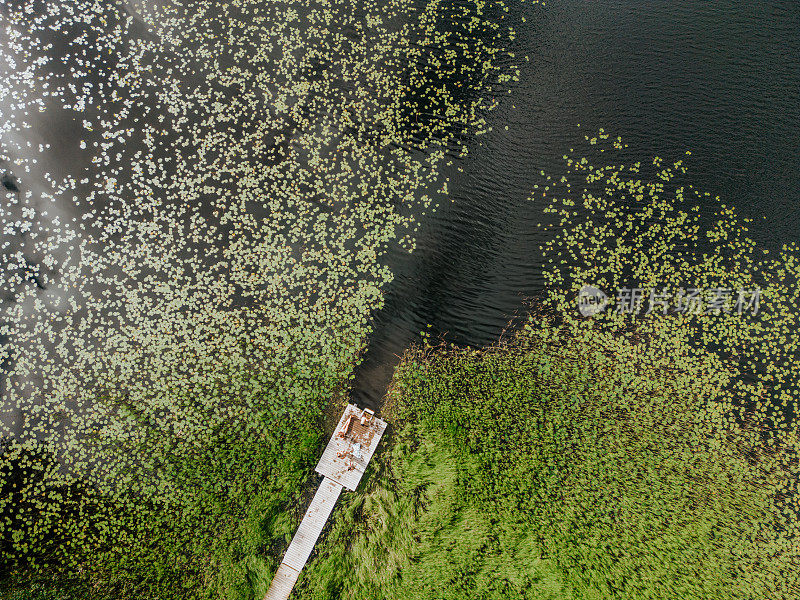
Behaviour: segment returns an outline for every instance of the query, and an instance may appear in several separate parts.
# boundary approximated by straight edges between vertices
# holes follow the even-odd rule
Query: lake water
[[[689,179],[698,189],[720,197],[744,216],[756,219],[750,234],[768,248],[797,240],[800,229],[800,4],[794,0],[759,2],[723,0],[668,0],[622,1],[556,0],[543,7],[511,3],[511,17],[518,32],[515,51],[530,60],[521,62],[521,80],[488,118],[493,130],[472,142],[470,157],[462,162],[463,172],[451,180],[452,201],[423,224],[416,252],[411,257],[397,253],[389,260],[396,277],[388,291],[386,306],[374,317],[374,333],[355,381],[354,398],[361,404],[378,407],[399,356],[423,329],[459,344],[479,346],[495,342],[507,323],[541,290],[542,280],[536,249],[543,240],[536,227],[544,205],[527,200],[541,170],[554,175],[564,171],[560,156],[584,143],[584,135],[602,128],[628,143],[631,156],[646,160],[656,155],[676,160],[690,149]]]
[[[800,215],[800,4],[795,0],[748,1],[742,0],[671,0],[621,1],[555,0],[543,6],[509,1],[509,18],[518,33],[514,45],[522,78],[487,117],[492,131],[470,141],[470,155],[451,174],[451,200],[422,221],[416,251],[410,255],[398,250],[387,259],[395,278],[387,290],[385,307],[373,316],[374,331],[355,380],[354,399],[360,404],[378,409],[396,362],[423,329],[459,344],[479,346],[495,342],[505,326],[543,287],[537,247],[544,239],[537,227],[544,204],[528,199],[542,169],[556,176],[565,170],[560,157],[583,143],[583,135],[602,129],[627,141],[632,160],[646,160],[657,154],[671,160],[692,151],[689,179],[698,189],[719,196],[756,221],[751,232],[759,242],[772,247],[798,239]],[[89,155],[55,150],[41,156],[37,168],[25,181],[25,189],[41,194],[45,173],[77,173],[88,166]],[[20,146],[30,142],[32,148],[53,138],[76,145],[87,134],[77,118],[48,121],[42,116]],[[55,204],[47,210],[67,223],[82,218],[70,205]],[[13,302],[13,294],[4,294],[0,302]]]

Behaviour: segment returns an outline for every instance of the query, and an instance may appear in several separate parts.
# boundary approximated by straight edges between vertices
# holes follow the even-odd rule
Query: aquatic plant
[[[401,426],[409,428],[409,438],[402,432],[390,463],[398,482],[376,483],[375,497],[396,492],[397,498],[377,502],[387,514],[385,525],[357,522],[347,540],[351,547],[364,547],[381,572],[382,547],[396,544],[408,554],[390,558],[400,565],[376,578],[390,580],[375,597],[464,597],[458,585],[464,576],[487,598],[539,597],[538,584],[555,598],[797,598],[799,590],[796,544],[775,495],[790,474],[773,465],[780,453],[752,445],[748,432],[729,429],[727,436],[706,437],[707,426],[697,415],[717,390],[697,385],[715,365],[713,360],[686,363],[686,349],[676,343],[673,353],[662,355],[644,338],[608,337],[597,331],[575,332],[538,313],[536,322],[507,343],[482,351],[436,348],[409,353],[397,372],[393,392],[394,412]],[[449,468],[457,484],[449,501],[461,507],[460,515],[475,514],[475,529],[456,530],[460,517],[440,519],[443,500],[435,495],[435,479],[409,469],[419,460],[433,473]],[[355,591],[371,585],[366,573],[328,567],[319,578]],[[487,555],[468,556],[469,540],[481,521],[495,524],[485,544]],[[457,564],[435,584],[423,575],[454,557]],[[403,544],[404,536],[411,535],[430,520],[436,524],[418,542]],[[321,555],[319,570],[340,554],[336,546]],[[423,539],[445,539],[456,537],[448,546],[428,548]],[[483,569],[494,569],[496,588],[481,582]],[[321,598],[328,597],[313,578],[307,584]],[[527,562],[505,562],[524,550]],[[434,445],[447,459],[429,454]],[[493,555],[507,557],[495,565]]]
[[[784,474],[775,500],[786,510],[790,539],[800,532],[797,516],[798,435],[799,375],[794,363],[800,343],[798,335],[800,276],[797,244],[785,244],[776,252],[759,246],[748,234],[753,219],[739,217],[736,210],[685,181],[685,157],[666,165],[658,156],[648,163],[609,164],[608,155],[623,152],[625,144],[602,130],[595,136],[585,138],[597,151],[594,160],[565,155],[568,171],[550,187],[548,209],[556,235],[544,246],[547,289],[544,305],[578,332],[587,329],[614,338],[633,325],[638,338],[647,339],[654,353],[670,354],[683,347],[687,363],[701,362],[710,365],[695,383],[698,396],[713,389],[708,402],[699,407],[698,418],[711,445],[720,444],[733,433],[749,436],[751,446],[771,456],[753,467],[777,469]],[[588,320],[577,312],[576,292],[587,283],[610,291],[638,287],[656,293],[665,302],[649,313],[619,310],[619,298],[613,298],[610,308]],[[686,301],[689,288],[702,290],[700,310],[664,310]],[[755,290],[758,294],[758,306],[752,302]]]

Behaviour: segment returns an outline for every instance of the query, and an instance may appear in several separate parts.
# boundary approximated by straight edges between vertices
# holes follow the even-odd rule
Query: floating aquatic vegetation
[[[537,312],[526,329],[488,349],[419,346],[407,353],[396,372],[391,394],[395,445],[383,448],[385,472],[344,510],[348,528],[336,527],[326,539],[302,584],[306,596],[326,599],[329,589],[374,598],[461,598],[475,594],[496,598],[613,599],[676,598],[706,599],[797,598],[800,591],[798,551],[775,503],[776,485],[788,474],[770,463],[778,453],[752,444],[747,433],[729,428],[727,436],[706,438],[708,427],[697,415],[718,390],[708,385],[714,360],[687,361],[687,348],[678,339],[666,355],[661,341],[588,328],[576,330],[545,312]],[[353,557],[371,569],[349,568]],[[444,494],[440,487],[451,480],[457,483]]]
[[[536,193],[547,197],[553,238],[543,246],[547,287],[543,305],[582,340],[607,349],[613,361],[628,360],[655,374],[671,363],[670,369],[691,373],[692,391],[699,400],[696,415],[700,447],[745,453],[749,458],[742,476],[756,482],[767,472],[775,509],[782,515],[778,531],[761,532],[773,539],[773,550],[783,556],[800,556],[800,499],[798,495],[800,439],[798,428],[800,373],[795,366],[800,342],[798,323],[800,316],[800,267],[797,244],[786,244],[776,253],[758,246],[748,234],[753,219],[744,218],[720,200],[694,188],[686,181],[685,157],[670,164],[658,156],[648,163],[611,164],[608,158],[627,146],[602,130],[587,141],[599,151],[594,159],[572,153],[563,157],[569,170],[557,181],[549,177],[549,191]],[[623,298],[613,298],[615,290],[635,288],[657,291],[670,301],[684,297],[688,288],[735,291],[726,308],[713,309],[704,295],[704,310],[680,312],[656,310],[651,313],[621,310]],[[592,317],[583,317],[578,313],[577,293],[583,285],[596,286],[612,295],[610,307]],[[730,310],[737,290],[759,290],[760,304],[757,310]],[[730,439],[738,439],[741,447],[731,450]]]
[[[2,214],[5,301],[2,307],[3,426],[8,444],[3,460],[10,468],[37,449],[55,457],[3,511],[28,494],[53,511],[52,519],[25,518],[26,540],[14,534],[7,556],[26,557],[38,540],[75,538],[60,549],[59,559],[74,564],[91,551],[118,537],[136,549],[125,554],[146,563],[142,523],[152,519],[161,526],[214,532],[234,516],[207,506],[225,496],[240,511],[260,488],[246,479],[268,479],[297,462],[292,444],[313,438],[309,425],[322,401],[348,376],[366,337],[370,313],[382,304],[382,288],[392,277],[381,258],[397,240],[412,251],[416,216],[442,198],[443,167],[454,139],[481,130],[481,113],[493,106],[488,86],[515,76],[502,45],[514,36],[479,2],[456,3],[447,9],[465,17],[443,29],[445,4],[393,0],[380,6],[330,3],[200,2],[188,8],[180,2],[53,3],[25,0],[4,6],[6,79],[0,87],[2,161],[15,178]],[[89,499],[59,513],[60,490],[78,484]]]

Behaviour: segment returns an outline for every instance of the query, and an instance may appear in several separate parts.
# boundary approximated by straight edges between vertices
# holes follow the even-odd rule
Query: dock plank
[[[342,485],[330,479],[325,478],[318,489],[283,559],[283,563],[299,571],[303,568],[342,490]]]
[[[286,564],[281,564],[278,569],[263,600],[287,600],[299,576],[299,572]]]

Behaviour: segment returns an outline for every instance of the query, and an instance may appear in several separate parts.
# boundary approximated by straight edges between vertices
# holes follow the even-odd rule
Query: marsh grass
[[[600,331],[557,326],[540,315],[540,320],[504,344],[482,351],[440,347],[409,351],[397,371],[390,396],[393,430],[363,494],[346,497],[316,557],[302,577],[299,597],[317,600],[339,598],[448,600],[465,598],[664,599],[798,598],[797,562],[781,511],[775,506],[776,492],[788,473],[775,468],[770,449],[751,446],[752,437],[732,426],[723,436],[708,437],[707,423],[699,417],[715,390],[699,385],[709,364],[684,362],[679,351],[673,356],[659,356],[660,345],[630,332],[612,337]]]
[[[473,502],[463,491],[460,469],[451,445],[410,424],[400,431],[380,456],[365,493],[346,496],[324,541],[319,545],[317,557],[303,574],[299,587],[299,597],[313,599],[345,597],[442,599],[471,598],[561,598],[561,582],[551,561],[540,557],[533,538],[485,504]]]
[[[14,539],[5,543],[5,598],[34,598],[53,593],[76,594],[68,597],[125,598],[166,598],[199,591],[204,597],[251,598],[265,594],[280,551],[285,548],[305,508],[304,495],[321,441],[321,412],[309,407],[302,417],[293,420],[280,413],[272,414],[271,435],[251,442],[222,435],[191,459],[182,461],[164,472],[164,479],[186,491],[181,509],[136,497],[107,497],[77,483],[59,489],[51,484],[58,464],[53,458],[32,452],[22,455],[12,464],[22,465],[6,480],[16,493],[4,497],[4,509],[17,520],[13,524]],[[25,512],[18,499],[29,498],[33,508]],[[55,530],[63,533],[57,539],[50,537]]]

